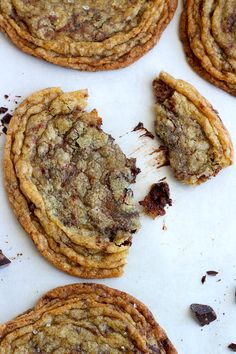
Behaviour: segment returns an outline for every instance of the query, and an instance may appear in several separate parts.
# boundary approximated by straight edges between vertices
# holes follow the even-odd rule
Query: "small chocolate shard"
[[[1,120],[2,124],[9,124],[12,117],[12,115],[8,113],[6,114],[5,114]]]
[[[164,101],[172,96],[174,92],[174,90],[161,80],[160,79],[156,79],[153,81],[153,85],[154,95],[156,99],[156,102],[161,103],[165,102]]]
[[[6,107],[0,107],[0,114],[3,114],[7,112],[8,110],[8,108]]]
[[[170,197],[170,193],[169,186],[167,182],[160,182],[152,185],[150,190],[148,194],[144,199],[143,201],[139,201],[139,204],[143,206],[144,208],[145,213],[149,215],[153,218],[157,217],[158,216],[162,216],[166,214],[166,213],[165,209],[166,205],[172,206],[172,200]]]
[[[204,275],[203,277],[202,275],[201,282],[203,284],[204,284],[206,280],[206,275]]]
[[[199,322],[200,325],[203,326],[207,325],[216,320],[217,318],[215,311],[209,306],[208,305],[196,304],[191,304],[190,307],[191,310],[194,314]]]
[[[4,267],[10,264],[11,262],[3,253],[1,249],[0,252],[0,268]]]
[[[236,352],[236,344],[234,343],[230,343],[232,344],[228,345],[228,348],[232,350],[230,351]]]
[[[205,272],[207,273],[207,275],[211,276],[215,276],[219,273],[216,271],[215,271],[210,270],[210,271]]]
[[[154,139],[154,135],[146,128],[144,126],[142,122],[139,122],[137,126],[136,125],[132,131],[137,131],[142,130],[146,132],[139,137],[148,137],[152,139]]]
[[[9,95],[5,94],[4,97],[6,99],[10,98],[9,97]]]
[[[7,134],[7,127],[4,126],[2,129],[2,132],[5,134]]]

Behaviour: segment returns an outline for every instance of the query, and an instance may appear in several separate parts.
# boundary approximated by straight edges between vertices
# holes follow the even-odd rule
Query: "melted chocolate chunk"
[[[215,312],[210,306],[199,304],[191,304],[190,307],[191,310],[194,314],[199,322],[200,325],[203,326],[210,324],[212,322],[217,319],[216,313]]]
[[[2,252],[0,249],[0,267],[3,267],[9,265],[11,262]]]
[[[155,79],[153,82],[153,87],[154,93],[156,100],[156,102],[161,103],[165,102],[164,101],[172,96],[174,92],[174,90],[161,80],[159,79]]]
[[[236,352],[236,344],[235,343],[231,343],[228,347],[230,349],[232,350],[230,351]]]
[[[206,275],[215,276],[219,273],[216,271],[207,271],[206,273],[208,274]]]
[[[10,121],[12,117],[12,115],[8,113],[6,115],[5,114],[1,120],[2,124],[9,124]]]
[[[0,107],[0,114],[3,114],[7,112],[8,110],[8,108],[4,107]]]
[[[164,216],[166,212],[164,208],[168,205],[171,206],[172,204],[172,199],[170,199],[170,191],[167,182],[159,182],[161,183],[157,183],[153,184],[148,194],[143,201],[140,201],[139,204],[143,206],[146,213],[147,214],[154,218],[158,216]]]
[[[201,282],[203,284],[204,284],[206,280],[206,275],[204,275],[203,277],[202,275]]]
[[[146,132],[139,137],[148,137],[152,139],[154,139],[154,135],[146,128],[144,126],[142,122],[139,122],[137,126],[136,125],[132,131],[137,131],[142,130]]]

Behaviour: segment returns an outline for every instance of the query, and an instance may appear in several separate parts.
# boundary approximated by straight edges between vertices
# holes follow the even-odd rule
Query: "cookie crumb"
[[[167,182],[160,182],[152,185],[150,190],[148,194],[144,199],[143,201],[139,201],[139,204],[143,206],[145,213],[153,218],[155,218],[158,216],[162,216],[166,214],[165,208],[167,205],[172,206],[172,200],[170,197],[170,193],[169,186]]]

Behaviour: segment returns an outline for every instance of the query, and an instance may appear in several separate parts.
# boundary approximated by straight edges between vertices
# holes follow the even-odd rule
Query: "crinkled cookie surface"
[[[154,94],[156,99],[156,103],[155,107],[156,111],[156,132],[168,149],[170,164],[173,169],[176,178],[185,183],[190,184],[199,184],[216,175],[221,169],[230,165],[233,163],[233,148],[230,136],[217,113],[206,99],[190,84],[182,80],[177,80],[162,71],[159,77],[153,81]]]
[[[0,0],[0,27],[16,45],[24,52],[44,59],[56,64],[77,69],[91,71],[117,69],[129,65],[143,55],[155,45],[163,31],[173,17],[177,4],[177,0],[95,0],[51,0],[47,1],[41,0]]]
[[[185,0],[180,23],[180,35],[188,61],[194,70],[207,80],[236,97],[236,0]]]
[[[163,330],[156,322],[146,306],[128,294],[102,285],[92,284],[74,284],[51,290],[41,298],[33,309],[9,322],[0,326],[0,346],[1,354],[48,354],[77,354],[114,354],[123,353],[178,354]]]
[[[139,215],[133,200],[133,195],[128,185],[134,182],[139,170],[135,165],[135,159],[127,159],[111,136],[103,132],[101,128],[102,121],[95,110],[86,113],[85,109],[87,102],[87,91],[77,91],[69,93],[63,93],[58,87],[37,92],[27,98],[16,110],[10,123],[5,148],[4,164],[6,189],[10,202],[19,221],[33,240],[39,250],[49,261],[62,270],[76,276],[87,278],[99,278],[117,276],[121,275],[126,259],[128,249],[132,243],[132,236],[139,228]]]

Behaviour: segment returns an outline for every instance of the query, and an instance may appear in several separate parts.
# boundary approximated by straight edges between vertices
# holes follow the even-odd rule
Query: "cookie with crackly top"
[[[208,101],[190,84],[182,80],[177,80],[165,72],[161,72],[159,78],[155,79],[153,83],[154,94],[156,99],[156,103],[155,107],[156,113],[156,132],[168,149],[170,164],[174,172],[176,178],[185,183],[190,184],[199,184],[214,176],[223,168],[227,167],[233,163],[233,148],[230,136],[217,113]]]
[[[236,0],[185,0],[180,23],[180,35],[188,62],[195,71],[208,81],[236,97]]]
[[[64,271],[76,276],[84,278],[100,278],[120,276],[122,274],[128,250],[132,242],[132,236],[139,228],[139,214],[133,200],[133,195],[128,186],[134,182],[139,170],[135,164],[135,159],[127,159],[112,137],[101,130],[102,121],[95,109],[90,112],[85,111],[87,100],[87,90],[64,93],[58,88],[51,88],[37,92],[30,96],[17,108],[9,125],[4,155],[5,185],[10,202],[19,221],[33,240],[41,254],[57,267]]]
[[[83,353],[92,354],[105,353],[109,354],[128,353],[165,354],[178,354],[164,331],[157,323],[147,307],[131,295],[103,285],[82,283],[69,285],[56,288],[48,292],[39,300],[34,308],[10,321],[0,326],[0,342],[1,354],[39,353],[43,354],[52,353],[69,354]]]
[[[92,71],[118,69],[129,65],[141,57],[156,44],[164,30],[172,18],[176,9],[178,0],[120,0],[116,1],[100,0],[75,0],[67,1],[51,0],[47,1],[41,0],[20,0],[16,1],[8,0],[0,0],[0,28],[18,48],[27,53],[58,65],[86,71]]]

